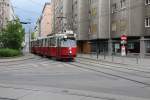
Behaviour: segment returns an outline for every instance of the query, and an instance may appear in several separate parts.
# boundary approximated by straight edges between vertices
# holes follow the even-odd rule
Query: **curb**
[[[136,66],[134,65],[139,66],[143,66],[145,65],[133,64],[135,65],[129,64],[121,63],[109,61],[104,60],[100,59],[96,60],[98,59],[94,59],[87,57],[76,57],[78,58],[82,58],[91,60],[104,62],[109,63],[122,65],[131,66]]]
[[[18,57],[20,59],[16,59],[17,57],[15,58],[4,59],[6,60],[3,59],[0,59],[0,60],[4,60],[2,61],[0,61],[0,63],[5,63],[18,61],[22,61],[30,59],[33,59],[33,57],[31,54],[32,57],[22,58],[20,57],[26,57],[24,56]]]

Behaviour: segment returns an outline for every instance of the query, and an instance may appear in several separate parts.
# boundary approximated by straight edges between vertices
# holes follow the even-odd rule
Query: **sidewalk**
[[[148,58],[142,58],[135,56],[137,57],[126,57],[116,56],[112,56],[98,55],[98,56],[95,54],[78,54],[78,57],[91,59],[96,60],[108,62],[113,63],[122,64],[133,65],[137,65],[149,67],[150,65],[150,59]]]
[[[28,53],[24,55],[19,57],[16,57],[12,58],[14,57],[6,58],[0,58],[0,63],[4,63],[16,61],[24,60],[29,59],[31,59],[35,56],[32,54]]]
[[[46,87],[37,87],[31,86],[33,87],[23,86],[16,86],[5,84],[0,84],[0,100],[148,100],[150,99],[141,98],[131,97],[119,95],[112,94],[100,93],[93,92],[87,91],[82,91],[67,89],[62,89]]]

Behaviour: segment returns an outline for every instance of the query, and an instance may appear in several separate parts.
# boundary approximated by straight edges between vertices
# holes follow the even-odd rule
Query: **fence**
[[[121,64],[135,65],[148,66],[149,68],[150,62],[150,58],[148,55],[146,58],[142,58],[141,59],[140,54],[130,54],[130,56],[123,57],[118,54],[119,55],[112,55],[110,56],[105,53],[101,54],[98,54],[98,55],[95,53],[92,53],[88,54],[78,54],[78,57],[83,58],[94,60],[101,61],[111,62]]]

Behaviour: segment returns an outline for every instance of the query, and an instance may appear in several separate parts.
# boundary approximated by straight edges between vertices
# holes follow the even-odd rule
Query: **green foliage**
[[[34,41],[35,37],[35,33],[33,31],[31,34],[31,39],[33,39]]]
[[[4,44],[3,45],[3,49],[4,48],[19,49],[17,50],[21,49],[22,43],[24,39],[25,30],[24,29],[22,25],[19,20],[20,19],[15,19],[17,20],[9,21],[6,27],[0,34],[0,43]]]
[[[0,57],[12,57],[21,55],[21,52],[19,50],[4,48],[6,49],[0,49]]]

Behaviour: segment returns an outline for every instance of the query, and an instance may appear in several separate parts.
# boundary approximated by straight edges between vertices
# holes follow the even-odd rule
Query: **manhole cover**
[[[17,99],[5,98],[1,98],[0,96],[0,100],[15,100]]]

